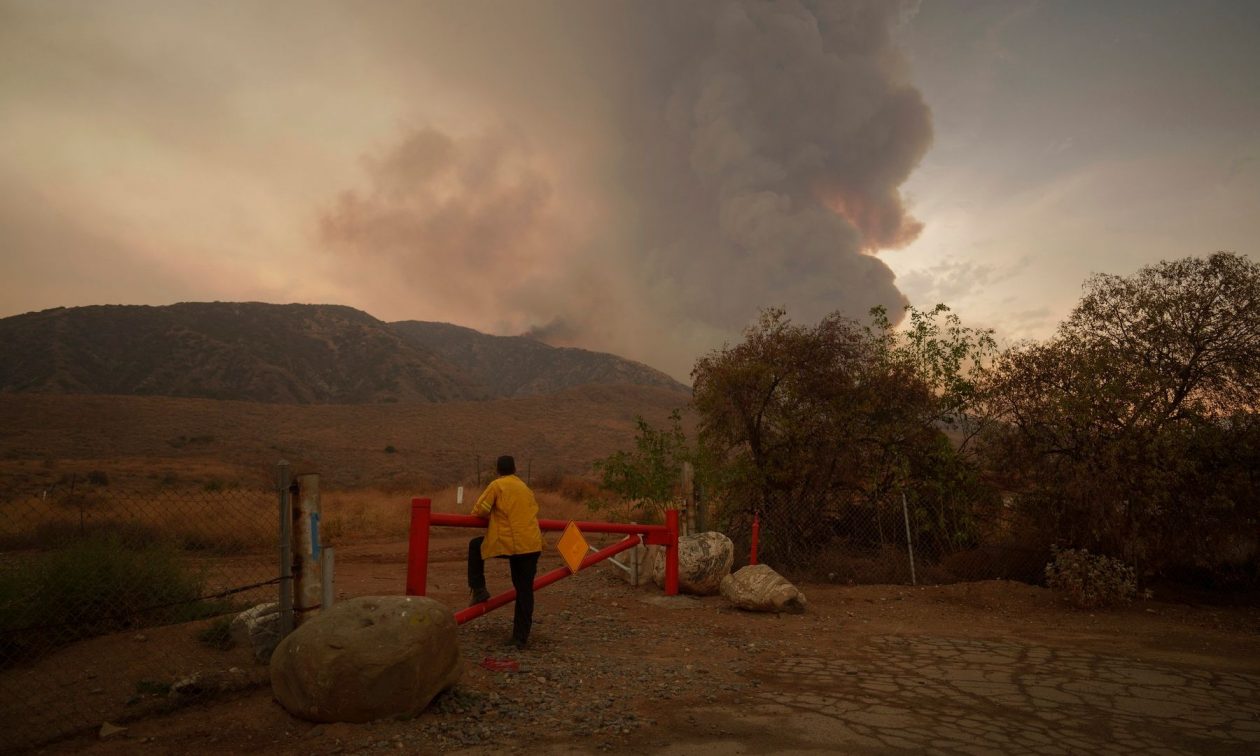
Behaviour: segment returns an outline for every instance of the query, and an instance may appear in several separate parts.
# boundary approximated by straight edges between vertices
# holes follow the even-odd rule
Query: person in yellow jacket
[[[530,634],[534,604],[533,584],[543,543],[537,515],[538,507],[533,493],[517,475],[513,456],[500,456],[496,464],[497,478],[490,483],[474,505],[471,514],[489,519],[487,534],[470,540],[468,558],[468,583],[472,593],[470,606],[489,599],[484,572],[485,559],[504,558],[509,560],[512,583],[516,591],[513,631],[510,642],[518,648],[525,648]]]

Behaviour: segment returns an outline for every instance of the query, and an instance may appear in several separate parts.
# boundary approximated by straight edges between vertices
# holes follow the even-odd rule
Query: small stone
[[[108,722],[104,722],[99,731],[99,738],[103,740],[122,735],[125,733],[127,728],[114,725]]]
[[[188,677],[180,680],[172,684],[170,690],[173,695],[186,696],[195,696],[205,692],[202,682],[202,676],[198,673],[194,673]]]
[[[132,639],[136,642],[146,642],[148,639],[146,635],[142,634],[135,634]]]

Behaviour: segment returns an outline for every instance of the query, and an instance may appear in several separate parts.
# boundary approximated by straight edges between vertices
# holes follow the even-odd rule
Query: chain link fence
[[[127,491],[103,482],[0,500],[0,728],[0,751],[30,747],[58,738],[123,722],[227,690],[249,687],[265,681],[265,668],[231,638],[230,621],[241,609],[276,600],[279,590],[277,492],[224,489]]]
[[[702,517],[735,541],[737,567],[748,563],[754,516],[759,524],[758,559],[784,574],[800,579],[848,584],[941,584],[996,579],[1043,583],[1044,569],[1051,558],[1050,539],[1039,535],[1002,501],[978,502],[964,507],[942,508],[922,500],[911,491],[897,492],[877,502],[819,502],[774,500],[758,511],[724,511],[713,503],[701,504]]]

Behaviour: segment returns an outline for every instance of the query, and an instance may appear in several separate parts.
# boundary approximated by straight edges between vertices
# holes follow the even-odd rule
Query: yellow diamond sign
[[[557,547],[571,573],[576,573],[581,568],[581,564],[589,550],[589,545],[574,522],[570,521],[558,542]]]

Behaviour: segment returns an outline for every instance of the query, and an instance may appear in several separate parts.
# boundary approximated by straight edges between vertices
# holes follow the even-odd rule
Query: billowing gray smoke
[[[899,313],[903,300],[890,269],[872,254],[910,242],[921,228],[904,209],[899,189],[931,143],[930,113],[909,83],[891,35],[905,8],[888,1],[574,2],[429,6],[371,19],[398,55],[411,48],[488,116],[478,133],[459,133],[461,127],[423,125],[367,160],[370,184],[345,194],[323,214],[323,237],[361,266],[379,265],[397,280],[451,309],[448,320],[508,331],[531,330],[547,340],[621,352],[685,377],[699,353],[737,335],[762,306],[782,305],[797,319],[812,320],[837,309],[860,319],[875,304]]]

